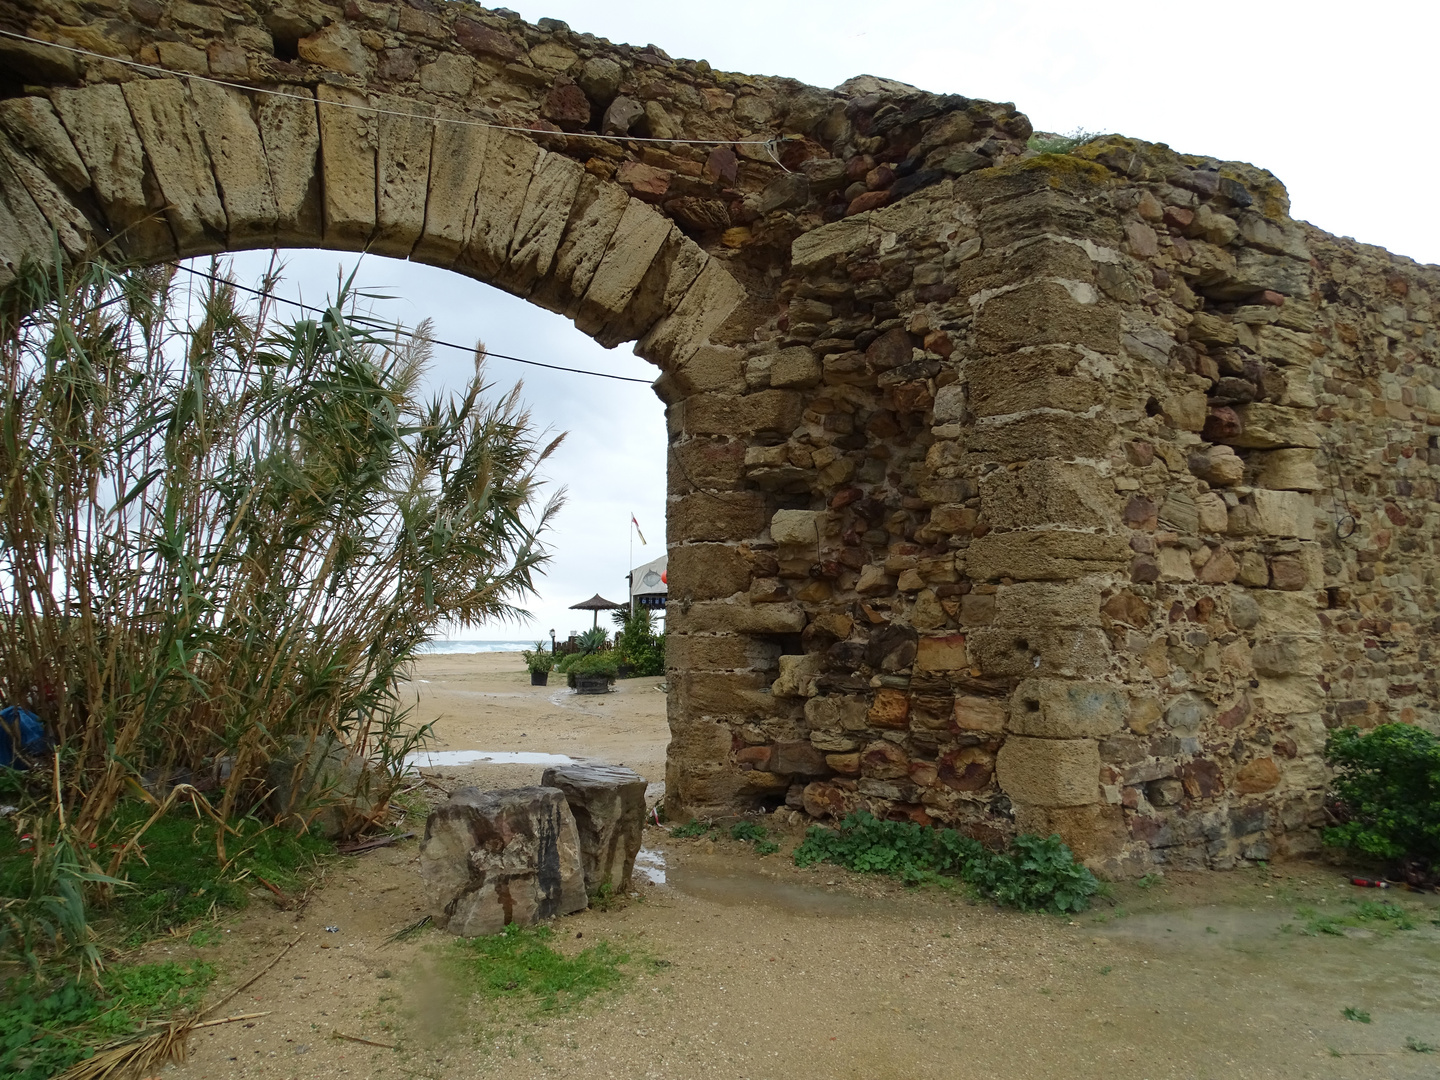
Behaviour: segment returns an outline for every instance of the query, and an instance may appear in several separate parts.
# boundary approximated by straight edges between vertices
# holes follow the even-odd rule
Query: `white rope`
[[[573,135],[578,138],[625,142],[679,144],[709,146],[746,145],[764,146],[780,165],[772,147],[777,139],[730,140],[642,137],[580,133],[552,132],[520,126],[493,124],[453,117],[402,112],[369,105],[332,101],[185,72],[177,71],[137,61],[115,57],[78,47],[47,41],[16,32],[0,29],[0,35],[14,39],[170,77],[198,81],[224,87],[312,104],[351,109],[374,114],[460,126],[520,133],[532,137],[549,134]]]

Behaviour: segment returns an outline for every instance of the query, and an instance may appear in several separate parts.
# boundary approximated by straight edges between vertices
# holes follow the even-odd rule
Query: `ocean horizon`
[[[515,640],[444,639],[437,639],[427,643],[418,650],[426,654],[460,654],[502,652],[517,652],[535,647],[535,639]]]

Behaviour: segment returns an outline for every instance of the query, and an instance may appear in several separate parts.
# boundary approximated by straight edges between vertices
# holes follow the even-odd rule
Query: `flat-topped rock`
[[[617,893],[628,888],[636,856],[640,847],[645,815],[646,779],[628,768],[602,764],[578,764],[548,768],[542,776],[542,785],[563,791],[578,829],[586,892],[592,894],[608,882]]]
[[[420,870],[436,925],[462,937],[496,934],[507,924],[529,925],[548,918],[580,911],[588,906],[576,822],[562,790],[548,786],[484,792],[472,785],[458,789],[446,804],[429,814],[420,855]]]

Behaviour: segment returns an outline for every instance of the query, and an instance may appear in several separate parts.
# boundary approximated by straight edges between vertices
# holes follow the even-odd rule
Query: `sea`
[[[461,654],[503,652],[517,652],[535,647],[535,639],[519,640],[488,640],[448,639],[432,641],[421,647],[420,653],[447,654]]]

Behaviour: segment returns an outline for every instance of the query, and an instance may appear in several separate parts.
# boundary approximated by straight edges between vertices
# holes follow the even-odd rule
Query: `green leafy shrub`
[[[568,684],[572,689],[576,684],[576,676],[602,676],[612,682],[618,675],[618,663],[612,651],[605,653],[593,653],[580,656],[569,665],[566,670]]]
[[[1325,829],[1323,836],[1327,844],[1398,862],[1408,862],[1424,876],[1440,875],[1440,738],[1420,728],[1402,724],[1385,724],[1365,733],[1351,726],[1334,732],[1327,743],[1326,758],[1338,771],[1332,787],[1341,824]]]
[[[614,649],[619,656],[619,662],[626,667],[631,677],[650,677],[663,675],[665,670],[664,634],[655,634],[651,610],[638,605],[633,613],[625,610],[615,612],[615,620],[620,629],[616,632]]]
[[[991,852],[978,842],[951,829],[930,829],[912,822],[883,821],[863,810],[848,815],[835,830],[813,826],[793,855],[798,866],[832,862],[858,872],[887,874],[912,885],[941,878],[959,878],[980,896],[1023,910],[1084,911],[1100,886],[1092,871],[1075,861],[1069,848],[1056,836],[1019,835],[1005,852]]]
[[[694,838],[702,836],[710,832],[714,827],[711,823],[702,821],[698,819],[693,819],[687,823],[672,825],[669,830],[671,836],[677,838]]]
[[[533,674],[547,673],[555,667],[555,658],[553,653],[546,648],[546,643],[542,641],[536,641],[534,650],[522,650],[522,658],[529,672]]]

